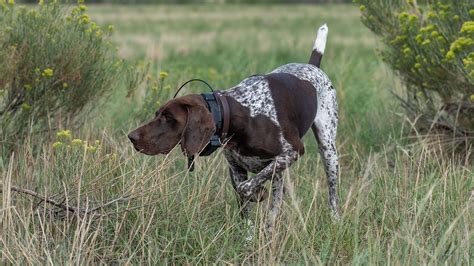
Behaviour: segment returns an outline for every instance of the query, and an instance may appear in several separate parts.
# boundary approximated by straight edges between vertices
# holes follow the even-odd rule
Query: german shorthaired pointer
[[[231,89],[218,93],[216,98],[225,98],[229,115],[228,136],[224,141],[224,154],[229,164],[232,183],[238,195],[241,208],[241,214],[249,226],[253,227],[249,217],[251,202],[264,200],[268,194],[263,185],[266,181],[272,180],[272,199],[266,225],[266,232],[271,234],[278,214],[281,208],[283,192],[283,171],[304,154],[304,146],[301,140],[310,126],[317,140],[320,154],[323,158],[329,187],[329,205],[334,217],[339,218],[338,198],[336,186],[339,173],[338,157],[335,144],[338,118],[337,111],[336,92],[327,76],[319,67],[325,47],[328,31],[327,25],[323,25],[319,28],[310,59],[308,64],[293,63],[282,66],[265,75],[256,75],[247,78]],[[198,155],[208,144],[212,135],[218,130],[215,120],[205,99],[200,95],[194,94],[173,99],[162,106],[157,112],[153,120],[131,132],[128,136],[136,150],[149,155],[166,154],[179,144],[184,153],[188,156]],[[248,171],[257,174],[248,179]]]

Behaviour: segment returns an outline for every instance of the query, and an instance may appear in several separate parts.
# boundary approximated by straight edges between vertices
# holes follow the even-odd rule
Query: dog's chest
[[[247,171],[254,173],[258,173],[259,172],[269,164],[272,160],[273,159],[263,159],[259,157],[255,156],[245,156],[240,154],[234,150],[230,149],[225,149],[224,154],[229,163],[234,164],[236,164],[241,167]]]

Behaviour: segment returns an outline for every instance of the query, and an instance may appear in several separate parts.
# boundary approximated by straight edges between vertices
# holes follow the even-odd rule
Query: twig
[[[88,214],[106,207],[112,204],[126,199],[130,197],[127,196],[123,196],[119,198],[115,199],[112,200],[106,203],[90,209],[86,209],[74,207],[57,201],[48,197],[42,195],[32,190],[17,187],[12,185],[11,187],[11,191],[13,191],[24,194],[32,196],[45,202],[52,205],[71,212],[78,213]]]

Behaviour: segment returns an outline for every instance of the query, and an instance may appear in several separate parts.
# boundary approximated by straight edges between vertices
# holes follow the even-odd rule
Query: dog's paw
[[[256,189],[251,180],[247,180],[242,182],[237,186],[237,191],[240,196],[244,198],[248,198],[254,194]]]

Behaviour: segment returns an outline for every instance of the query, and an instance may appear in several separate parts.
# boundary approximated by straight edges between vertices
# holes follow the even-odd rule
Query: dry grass
[[[37,264],[52,263],[208,263],[212,262],[231,263],[341,263],[370,264],[391,262],[396,264],[415,263],[469,263],[472,256],[472,241],[473,173],[468,158],[461,162],[444,154],[433,145],[418,144],[408,148],[392,143],[391,148],[364,158],[355,158],[345,167],[339,188],[342,199],[343,216],[341,222],[334,222],[330,217],[327,205],[327,190],[321,163],[313,156],[304,157],[284,175],[288,190],[274,239],[266,239],[261,231],[256,232],[258,239],[248,246],[243,237],[243,229],[232,190],[227,177],[227,170],[221,155],[205,160],[199,160],[196,172],[192,174],[186,172],[177,151],[164,158],[144,158],[125,145],[104,134],[103,143],[98,152],[91,154],[77,148],[52,149],[49,145],[42,146],[43,156],[33,157],[27,147],[6,161],[2,173],[2,198],[0,212],[0,249],[5,262]],[[91,209],[118,198],[122,200],[87,214],[70,212],[55,207],[42,200],[9,191],[12,185],[35,189],[42,194],[76,208]],[[262,229],[268,201],[256,206],[254,217]]]

